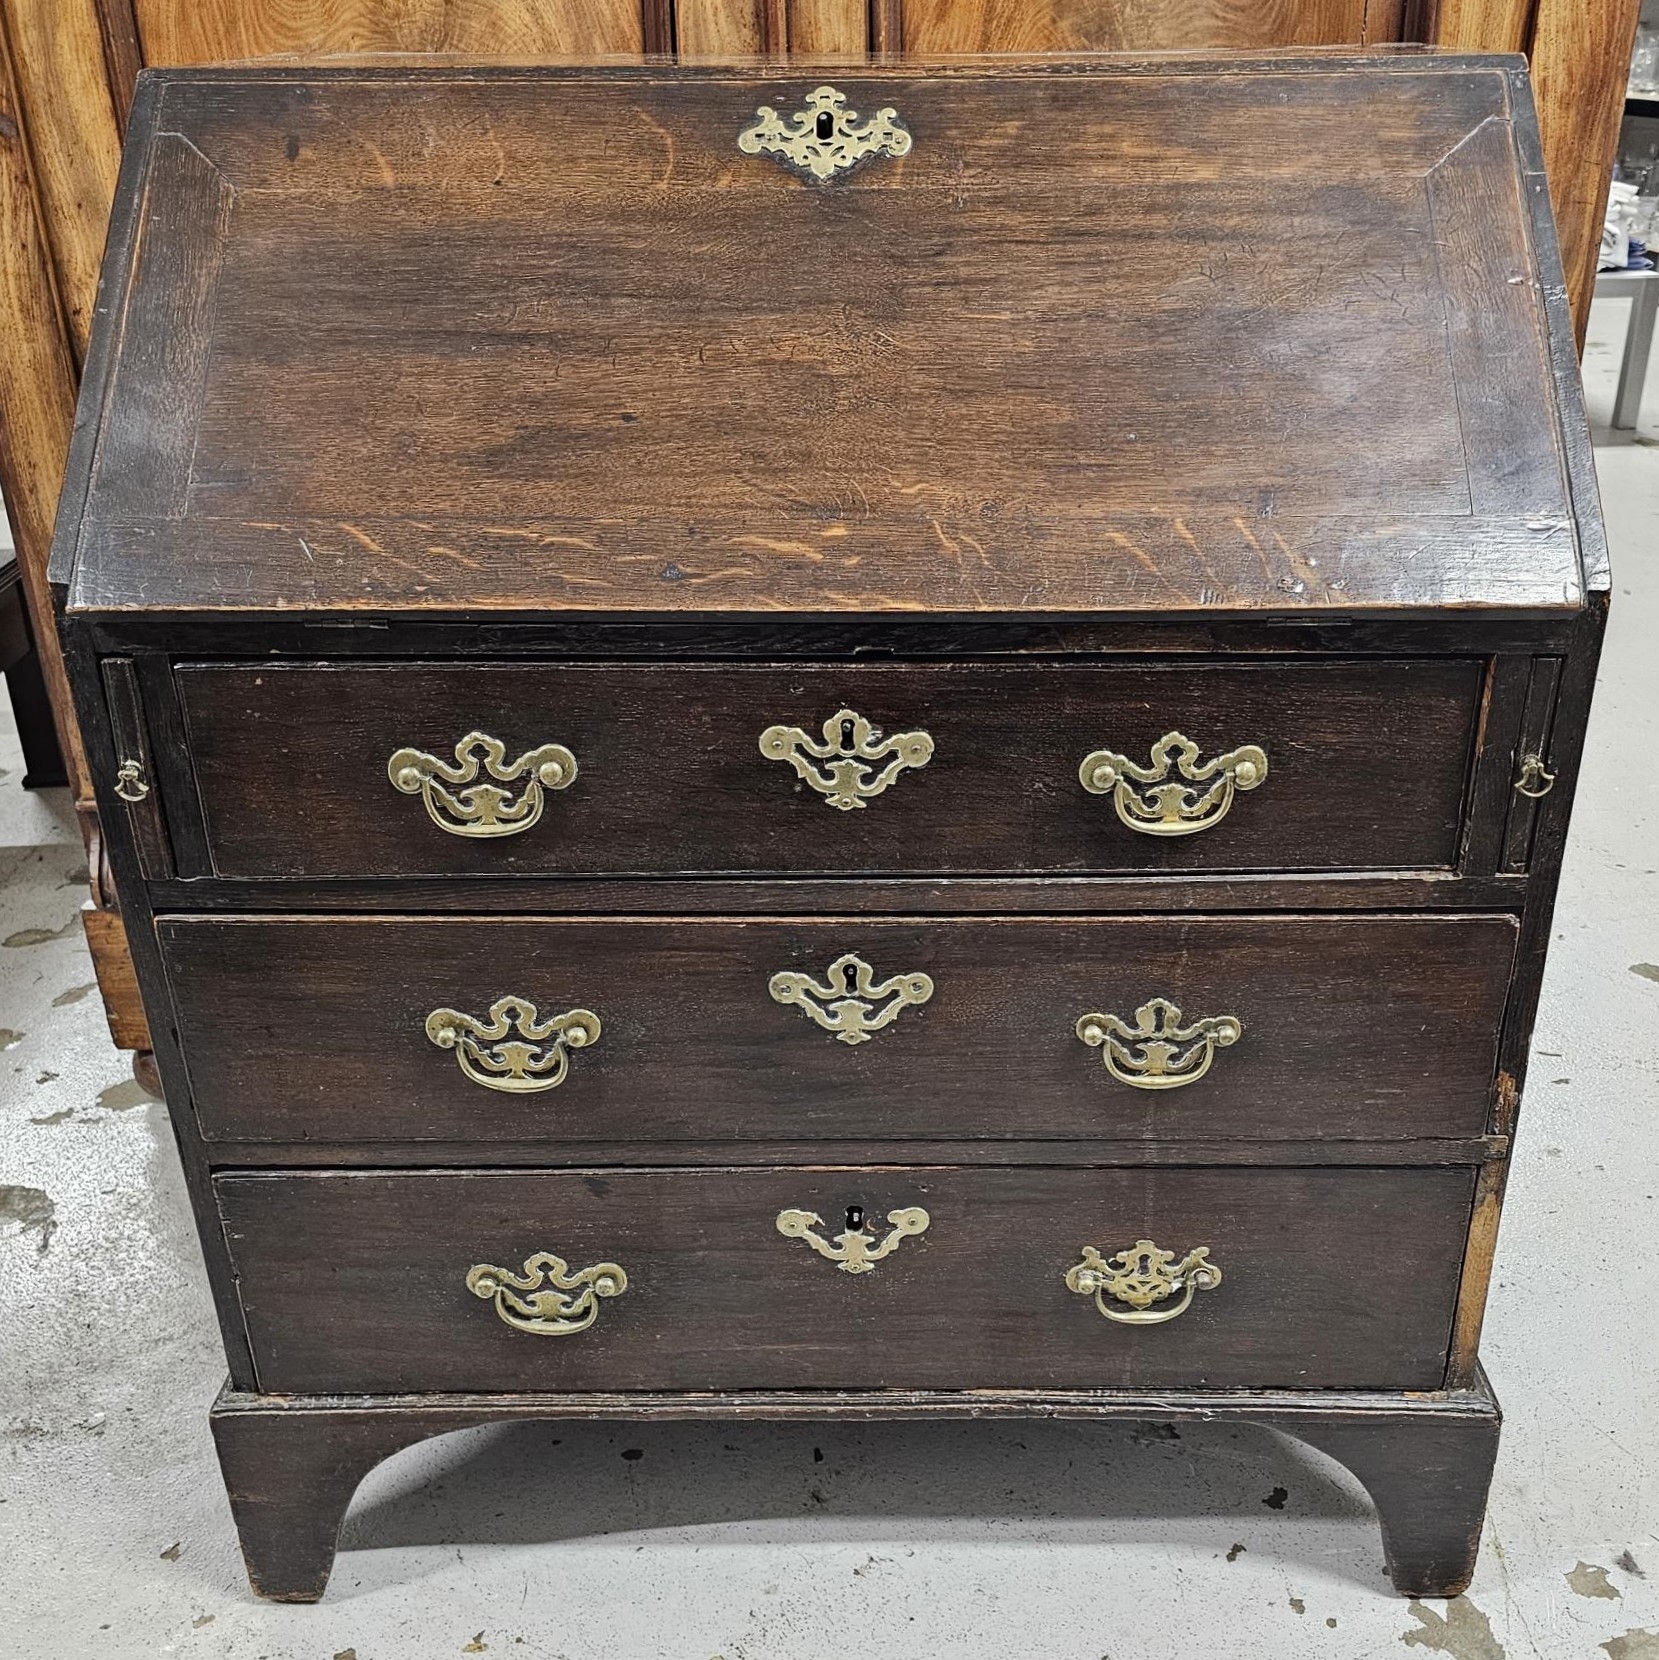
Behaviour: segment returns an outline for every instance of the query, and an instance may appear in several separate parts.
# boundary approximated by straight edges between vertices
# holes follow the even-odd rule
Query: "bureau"
[[[561,1418],[1235,1418],[1276,1426],[1343,1460],[1375,1498],[1393,1582],[1411,1595],[1452,1595],[1471,1575],[1500,1422],[1477,1342],[1609,578],[1525,68],[1518,59],[1313,57],[850,65],[824,80],[753,68],[202,70],[147,76],[134,108],[52,567],[101,813],[230,1363],[212,1423],[254,1588],[293,1601],[322,1595],[345,1505],[367,1468],[417,1439],[486,1421]]]

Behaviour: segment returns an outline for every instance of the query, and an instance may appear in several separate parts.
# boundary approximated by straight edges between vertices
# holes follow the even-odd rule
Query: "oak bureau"
[[[1304,57],[687,70],[225,69],[148,76],[134,110],[53,567],[109,846],[230,1360],[213,1424],[254,1587],[279,1599],[321,1595],[346,1503],[371,1464],[419,1438],[488,1420],[656,1417],[1232,1417],[1278,1427],[1346,1462],[1372,1493],[1399,1590],[1450,1595],[1470,1577],[1500,1422],[1476,1346],[1609,578],[1531,101],[1520,59]]]

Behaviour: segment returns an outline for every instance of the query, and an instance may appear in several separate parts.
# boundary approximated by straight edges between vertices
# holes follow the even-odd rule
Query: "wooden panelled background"
[[[375,53],[456,54],[492,60],[587,60],[665,55],[698,62],[759,56],[858,62],[871,53],[912,55],[1349,46],[1371,48],[1416,41],[1471,51],[1530,52],[1549,172],[1580,335],[1588,308],[1639,0],[0,0],[0,469],[40,650],[89,844],[93,889],[87,927],[117,1042],[128,1048],[148,1046],[115,902],[99,854],[96,813],[68,701],[45,582],[47,552],[133,79],[140,67],[279,57],[309,61]]]

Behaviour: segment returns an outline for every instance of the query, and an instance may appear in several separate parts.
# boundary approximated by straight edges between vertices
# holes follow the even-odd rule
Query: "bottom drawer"
[[[1469,1168],[1227,1168],[1190,1169],[916,1168],[224,1175],[215,1183],[262,1390],[275,1392],[538,1391],[629,1389],[1091,1387],[1438,1387],[1443,1377],[1474,1179]],[[1124,1259],[1143,1240],[1174,1256]]]

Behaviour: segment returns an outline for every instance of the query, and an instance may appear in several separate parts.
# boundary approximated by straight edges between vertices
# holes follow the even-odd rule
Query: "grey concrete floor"
[[[177,1655],[249,1660],[387,1660],[483,1654],[588,1660],[828,1660],[851,1654],[921,1660],[1173,1660],[1398,1654],[1659,1660],[1659,1346],[1651,1313],[1659,1248],[1659,384],[1652,386],[1646,438],[1607,435],[1598,456],[1616,553],[1616,602],[1560,905],[1484,1348],[1508,1418],[1477,1581],[1456,1602],[1408,1603],[1386,1594],[1374,1519],[1346,1472],[1268,1431],[1060,1426],[485,1428],[407,1451],[374,1472],[357,1496],[328,1600],[311,1608],[261,1605],[247,1591],[206,1431],[206,1409],[224,1373],[164,1108],[140,1092],[107,1038],[76,916],[86,873],[66,802],[21,794],[15,742],[0,736],[0,981],[0,1660]],[[1586,363],[1593,415],[1608,418],[1623,304],[1598,312]]]

